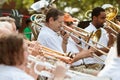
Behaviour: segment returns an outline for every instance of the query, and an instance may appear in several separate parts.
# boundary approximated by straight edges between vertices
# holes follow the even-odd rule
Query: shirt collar
[[[94,30],[95,32],[97,29],[91,22],[90,24],[90,28],[91,26]]]

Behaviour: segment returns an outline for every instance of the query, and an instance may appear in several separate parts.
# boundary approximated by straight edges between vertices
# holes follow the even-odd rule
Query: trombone
[[[78,36],[85,40],[86,41],[92,40],[93,42],[102,46],[108,49],[110,48],[103,46],[105,45],[102,45],[99,43],[89,38],[94,37],[94,38],[99,36],[96,36],[96,34],[97,33],[98,33],[99,35],[100,31],[98,31],[95,33],[94,32],[94,36],[93,33],[91,34],[88,32],[80,28],[75,27],[75,29],[73,29],[65,25],[63,25],[63,28],[69,33],[73,33],[73,34]],[[32,16],[35,16],[34,23],[38,23],[39,19],[38,21],[39,18],[38,17],[43,15],[38,15],[40,14],[36,15],[38,14]],[[44,20],[46,18],[41,18]],[[103,54],[105,54],[104,52]],[[79,31],[80,31],[80,32],[79,33]]]
[[[63,25],[63,27],[67,32],[71,34],[72,33],[75,38],[75,34],[76,35],[80,37],[84,40],[85,40],[87,44],[90,40],[94,43],[104,47],[109,50],[109,48],[104,46],[104,45],[101,44],[97,42],[100,38],[101,32],[101,30],[100,29],[93,33],[94,32],[90,33],[80,28],[77,28],[73,29],[65,25]],[[77,36],[76,38],[80,40]],[[77,30],[76,31],[76,29],[77,29]],[[79,33],[79,31],[80,31],[80,32]],[[92,38],[92,39],[91,40],[91,38]]]
[[[82,40],[77,37],[78,36],[79,36],[85,40],[89,37],[85,35],[80,33],[81,32],[77,31],[76,30],[69,27],[65,25],[63,25],[64,30],[69,33],[71,33],[69,34],[73,36],[82,42],[88,45],[89,46],[90,46],[104,55],[108,55],[106,53],[101,50],[98,49],[85,41]],[[77,36],[76,37],[76,35],[77,35]]]

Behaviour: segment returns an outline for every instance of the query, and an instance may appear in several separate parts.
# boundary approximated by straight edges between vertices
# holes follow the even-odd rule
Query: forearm
[[[63,41],[62,44],[62,48],[65,53],[66,53],[67,47],[67,41]]]
[[[91,57],[93,55],[91,54],[90,54],[88,50],[83,50],[79,53],[77,53],[77,55],[73,58],[73,62],[75,62],[81,59]]]

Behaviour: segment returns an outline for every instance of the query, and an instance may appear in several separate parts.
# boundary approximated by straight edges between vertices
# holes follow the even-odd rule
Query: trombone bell
[[[92,40],[93,41],[98,42],[101,36],[101,29],[99,29],[91,36]]]

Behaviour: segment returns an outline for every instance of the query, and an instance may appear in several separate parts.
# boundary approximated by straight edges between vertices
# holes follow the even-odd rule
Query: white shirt
[[[109,66],[109,65],[114,58],[117,58],[117,48],[116,41],[113,46],[114,47],[111,47],[106,58],[105,62],[105,66]]]
[[[62,53],[63,53],[62,44],[62,37],[55,32],[51,29],[45,26],[42,26],[40,33],[39,33],[37,41],[42,45],[43,45],[54,50],[56,50]]]
[[[106,31],[107,30],[102,29],[104,28],[99,28],[101,29],[101,36],[98,42],[99,43],[105,46],[107,46],[109,38],[108,39],[108,35]],[[103,64],[104,63],[100,61],[96,58],[86,58],[84,59],[85,63],[85,64],[98,63],[99,63]],[[95,26],[91,23],[90,23],[88,27],[85,28],[85,31],[92,33],[90,32],[96,32],[97,30]],[[103,56],[102,54],[101,59],[105,60],[106,56],[104,54]],[[97,46],[98,48],[102,48],[103,47],[98,44]],[[90,45],[92,43],[90,40]],[[84,45],[83,44],[83,46],[84,46]]]
[[[107,47],[109,39],[108,36],[108,34],[105,29],[101,28],[100,27],[101,31],[101,36],[98,42],[99,43]],[[89,26],[85,28],[85,31],[92,33],[90,32],[96,32],[97,30],[95,26],[94,26],[91,22]],[[103,47],[98,44],[97,46],[100,48],[101,48]]]
[[[47,27],[44,25],[41,29],[40,34],[39,32],[38,39],[37,40],[40,44],[52,49],[58,51],[62,53],[64,53],[63,49],[62,48],[62,41],[63,41],[62,37],[55,32],[51,29]],[[67,47],[67,51],[65,52],[70,53],[68,52],[74,53],[78,53],[79,51],[75,43],[71,37],[69,37]],[[80,60],[76,62],[73,64],[76,65],[82,64],[82,60]]]
[[[16,67],[12,66],[0,65],[0,80],[34,80],[34,78],[30,76],[20,69]]]
[[[112,79],[113,80],[119,80],[120,78],[120,57],[116,57],[118,58],[114,58],[109,65],[110,66],[106,66],[102,69],[104,70],[101,70],[99,74],[98,75],[98,76],[103,77],[108,77]]]

